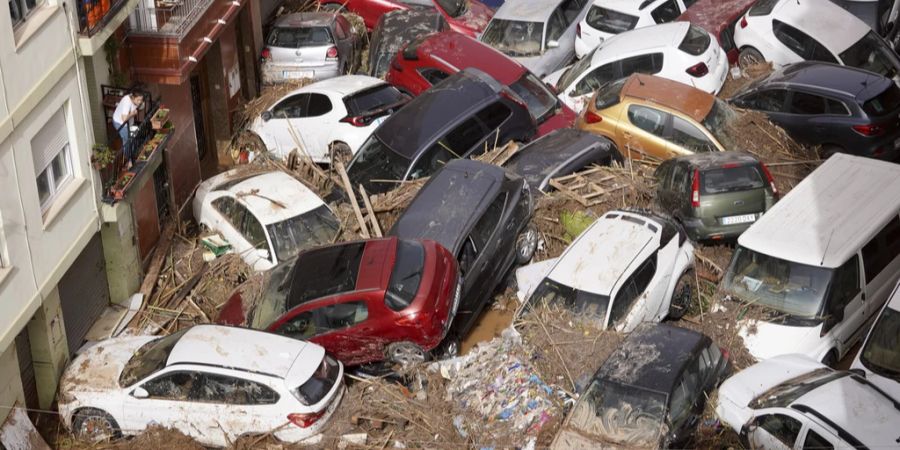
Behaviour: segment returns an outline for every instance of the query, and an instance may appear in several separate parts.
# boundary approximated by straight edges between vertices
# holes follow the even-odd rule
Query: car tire
[[[836,349],[832,349],[826,354],[821,363],[831,368],[833,368],[837,365],[838,361],[838,357]]]
[[[517,238],[516,243],[516,262],[520,265],[528,263],[532,259],[537,248],[538,240],[538,232],[533,226],[529,225]]]
[[[740,52],[738,58],[738,64],[741,69],[746,69],[751,66],[757,64],[766,62],[766,61],[762,54],[756,49],[752,47],[744,47]]]
[[[678,280],[673,291],[668,314],[670,319],[677,320],[683,317],[697,296],[697,289],[695,276],[693,270],[688,270],[681,275]]]
[[[404,366],[409,366],[421,363],[427,361],[427,353],[419,346],[411,342],[400,342],[391,344],[386,348],[386,356],[389,361]]]
[[[336,162],[341,162],[346,167],[352,158],[352,150],[347,143],[337,141],[339,142],[334,142],[329,145],[329,152],[331,159],[331,164],[334,168]]]
[[[452,337],[447,337],[441,345],[439,353],[441,358],[447,358],[447,359],[455,357],[459,355],[460,349],[461,344],[459,339]]]
[[[72,424],[72,431],[78,438],[95,442],[102,442],[111,440],[120,436],[121,432],[119,425],[108,413],[102,410],[94,408],[82,408],[73,415]]]

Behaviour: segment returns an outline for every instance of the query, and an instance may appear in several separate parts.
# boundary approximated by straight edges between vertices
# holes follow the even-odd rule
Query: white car
[[[283,158],[300,147],[317,163],[330,164],[334,153],[354,154],[360,146],[387,117],[406,103],[410,98],[391,85],[380,79],[359,75],[347,75],[320,81],[298,89],[284,96],[252,122],[250,130],[259,137],[266,148],[277,156]]]
[[[845,371],[835,371],[812,359],[799,355],[783,355],[756,364],[737,373],[719,387],[716,413],[720,420],[740,434],[746,448],[771,449],[897,448],[900,437],[900,405],[861,376]]]
[[[343,396],[343,365],[326,354],[323,348],[315,344],[254,330],[213,325],[199,325],[164,337],[152,336],[121,337],[99,342],[78,355],[66,369],[60,382],[59,411],[64,426],[78,436],[98,440],[117,436],[138,434],[152,424],[178,430],[206,445],[225,447],[243,435],[262,435],[271,431],[281,441],[291,443],[314,438],[328,421]]]
[[[889,78],[898,79],[897,74],[900,69],[900,60],[885,41],[854,15],[827,0],[758,0],[739,21],[734,32],[735,46],[740,50],[739,63],[742,68],[759,62],[770,61],[776,69],[788,64],[805,60],[816,60],[851,66],[877,73]]]
[[[867,379],[900,402],[900,284],[898,284],[885,305],[850,368],[864,371]]]
[[[728,72],[728,58],[716,39],[703,29],[686,22],[677,22],[668,24],[656,25],[622,33],[605,41],[587,56],[568,67],[546,77],[544,81],[556,87],[560,99],[576,112],[580,112],[595,90],[609,82],[629,76],[633,73],[645,73],[667,78],[715,94],[721,89]]]
[[[682,229],[672,220],[652,213],[616,209],[605,214],[583,231],[569,246],[560,257],[520,268],[515,272],[520,298],[524,300],[517,313],[519,317],[540,302],[564,304],[577,315],[594,322],[602,329],[611,328],[628,333],[642,322],[657,322],[668,316],[681,317],[691,302],[694,282],[693,265],[693,247]]]
[[[645,0],[640,2],[632,0],[593,0],[593,4],[584,19],[579,23],[575,43],[575,50],[577,58],[582,58],[604,41],[617,34],[631,30],[657,24],[672,22],[687,9],[684,0]],[[688,0],[688,5],[692,4],[697,0]]]
[[[279,263],[293,259],[301,250],[319,245],[331,243],[339,231],[339,222],[329,207],[314,192],[296,179],[281,171],[256,172],[239,168],[218,175],[204,181],[197,189],[192,205],[195,219],[198,224],[219,232],[246,263],[258,271],[268,270]]]

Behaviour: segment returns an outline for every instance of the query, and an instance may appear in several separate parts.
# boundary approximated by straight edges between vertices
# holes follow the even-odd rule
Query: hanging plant
[[[91,163],[96,170],[102,170],[112,164],[115,159],[116,155],[112,148],[105,144],[97,143],[92,146]]]

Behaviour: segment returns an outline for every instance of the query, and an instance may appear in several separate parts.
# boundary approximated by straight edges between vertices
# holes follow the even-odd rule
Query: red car
[[[392,62],[385,79],[400,89],[416,96],[450,75],[470,67],[479,69],[509,88],[523,100],[538,125],[537,136],[542,136],[556,129],[571,127],[578,114],[562,103],[551,88],[522,65],[491,47],[469,37],[452,31],[446,31],[419,37],[400,50]]]
[[[424,361],[429,352],[440,344],[449,329],[459,303],[460,290],[458,266],[455,257],[440,244],[430,240],[409,240],[394,237],[344,243],[317,248],[301,253],[293,264],[285,264],[276,268],[269,274],[257,304],[244,304],[244,287],[238,289],[224,305],[217,320],[219,324],[243,325],[313,342],[322,346],[346,365],[356,365],[385,360],[405,364]]]
[[[698,0],[675,20],[689,22],[702,28],[718,39],[720,45],[726,53],[730,64],[736,64],[739,52],[735,45],[733,39],[735,24],[757,0]]]
[[[338,10],[343,6],[348,10],[362,17],[368,30],[371,31],[376,25],[380,17],[385,13],[396,10],[405,10],[414,8],[433,7],[442,14],[452,30],[474,37],[479,33],[483,31],[494,14],[493,10],[477,0],[318,0],[324,9]]]

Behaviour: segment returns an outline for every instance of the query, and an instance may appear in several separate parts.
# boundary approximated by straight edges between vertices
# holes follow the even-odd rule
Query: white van
[[[760,306],[766,314],[761,320],[742,320],[740,332],[750,353],[758,359],[766,359],[781,354],[800,353],[832,366],[863,337],[900,277],[900,165],[844,154],[836,154],[814,171],[738,238],[738,245],[721,285],[731,299]]]
[[[851,369],[859,369],[864,371],[867,379],[896,400],[900,402],[900,285],[898,283],[867,337],[865,342],[853,362]]]

